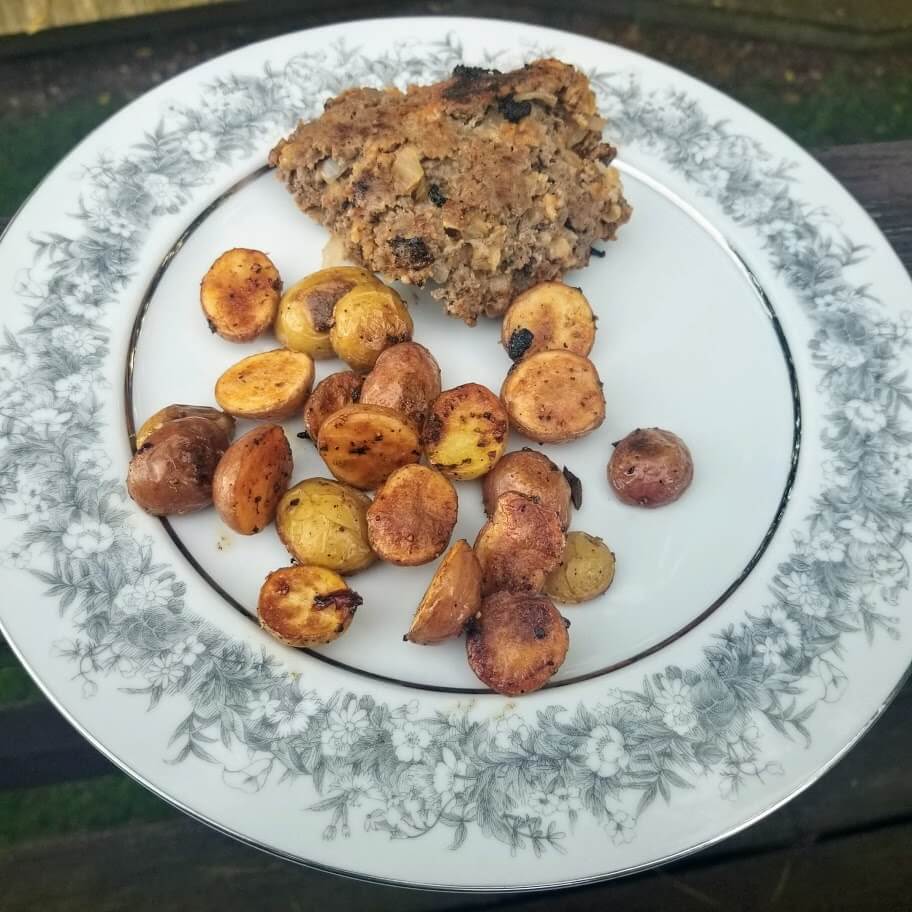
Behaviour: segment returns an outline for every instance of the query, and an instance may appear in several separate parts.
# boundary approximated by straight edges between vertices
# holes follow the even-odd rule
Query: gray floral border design
[[[6,514],[22,522],[22,531],[2,560],[36,575],[70,618],[77,635],[61,648],[91,697],[107,673],[130,678],[152,708],[163,698],[182,697],[190,710],[170,739],[173,762],[194,758],[220,766],[226,785],[254,793],[271,781],[308,776],[321,797],[312,810],[328,815],[323,837],[349,836],[352,823],[405,840],[447,827],[457,849],[473,828],[517,850],[561,850],[567,832],[582,813],[595,819],[616,843],[632,839],[637,819],[659,796],[668,803],[698,775],[714,774],[723,797],[735,797],[745,782],[782,773],[779,763],[763,759],[761,722],[790,738],[812,739],[809,724],[817,702],[838,700],[847,682],[840,644],[860,632],[898,638],[898,621],[878,606],[895,606],[910,580],[906,557],[912,468],[911,395],[901,364],[909,343],[909,321],[891,321],[867,288],[851,283],[845,272],[866,257],[829,218],[794,196],[788,163],[774,161],[757,142],[709,119],[696,101],[681,91],[647,91],[630,73],[591,73],[614,139],[656,152],[739,224],[753,229],[815,325],[811,351],[830,410],[824,434],[826,485],[771,583],[768,603],[713,638],[696,668],[671,667],[644,680],[640,691],[609,691],[600,705],[550,706],[531,724],[516,714],[478,723],[460,708],[449,715],[422,715],[417,701],[393,707],[352,691],[321,696],[246,643],[233,641],[185,607],[185,587],[131,526],[121,481],[109,477],[97,391],[109,342],[102,318],[130,277],[150,227],[162,214],[182,212],[195,189],[212,181],[220,167],[254,151],[265,127],[277,133],[348,85],[436,80],[463,59],[460,42],[454,37],[373,56],[342,44],[304,53],[254,76],[234,75],[210,81],[197,104],[174,106],[127,154],[102,156],[84,173],[76,233],[35,236],[35,259],[17,286],[31,322],[17,334],[6,329],[0,364],[0,497]],[[250,760],[241,768],[227,767],[214,755],[219,741],[226,747],[247,746]]]

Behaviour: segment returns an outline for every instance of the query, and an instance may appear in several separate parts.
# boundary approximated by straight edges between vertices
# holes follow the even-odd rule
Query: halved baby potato
[[[398,468],[387,478],[367,512],[368,539],[372,549],[380,558],[401,566],[414,566],[426,563],[438,557],[446,548],[457,520],[458,502],[456,492],[451,482],[443,475],[425,466],[413,464]]]
[[[615,575],[615,556],[602,539],[579,531],[568,533],[564,551],[560,564],[545,578],[544,591],[559,602],[574,604],[590,600],[602,594],[610,587]]]
[[[483,479],[483,499],[485,512],[490,518],[500,495],[513,490],[528,497],[534,501],[552,509],[558,514],[562,528],[566,530],[570,523],[571,486],[562,471],[543,453],[524,448],[524,449],[506,454]]]
[[[233,530],[244,535],[256,534],[273,521],[277,506],[287,487],[293,470],[292,453],[284,431],[278,424],[255,428],[242,436],[229,447],[218,464],[213,481],[213,502],[222,520]]]
[[[550,508],[534,502],[524,495],[511,491],[500,496],[495,505],[492,517],[481,529],[475,541],[474,549],[483,573],[483,591],[486,595],[500,590],[541,592],[546,575],[559,565],[565,544],[565,538],[558,515]]]
[[[561,616],[549,598],[532,593],[500,591],[484,598],[477,618],[469,624],[466,646],[469,666],[481,682],[496,692],[509,696],[516,696],[540,689],[559,669],[565,658],[569,647],[568,622]]]
[[[347,586],[343,578],[332,570],[318,566],[296,565],[274,571],[268,575],[260,591],[257,608],[260,624],[265,630],[287,645],[301,647],[325,644],[337,639],[349,627],[357,608],[363,603],[361,597]]]
[[[235,421],[233,417],[218,409],[206,406],[197,406],[181,404],[172,404],[161,409],[148,418],[135,433],[135,445],[138,450],[151,434],[170,421],[187,417],[199,417],[214,421],[225,433],[229,440],[233,438],[235,427]]]
[[[360,401],[366,404],[380,405],[401,412],[420,430],[433,403],[441,393],[441,378],[439,364],[425,347],[415,342],[403,342],[386,349],[379,355],[371,371],[364,381]]]
[[[514,364],[502,385],[501,396],[513,427],[534,441],[555,443],[582,437],[601,425],[605,416],[605,401],[600,380],[595,367],[589,359],[569,351],[548,350],[536,353]]]
[[[297,484],[285,492],[277,507],[275,519],[276,529],[280,539],[292,557],[302,564],[317,564],[347,575],[368,567],[376,558],[368,543],[366,512],[371,502],[367,496],[351,487],[329,479],[311,478]]]
[[[416,430],[404,416],[390,409],[373,405],[357,404],[345,407],[326,419],[321,426],[318,437],[318,449],[327,466],[336,478],[357,488],[368,490],[378,488],[397,469],[404,465],[418,462],[421,456],[420,443]]]
[[[330,336],[332,347],[338,356],[355,370],[366,372],[372,368],[381,352],[393,345],[410,340],[413,332],[413,321],[401,297],[390,287],[380,284],[375,287],[359,287],[343,296],[335,305]]]
[[[216,382],[215,397],[220,406],[228,413],[237,417],[256,419],[285,420],[301,410],[310,392],[314,377],[314,363],[309,355],[284,349],[276,349],[248,356],[226,370]]]
[[[493,392],[478,383],[468,383],[443,392],[434,402],[423,429],[423,443],[429,463],[447,476],[460,480],[475,479],[489,472],[502,456],[506,447],[509,423],[503,404]]]
[[[315,359],[332,358],[334,353],[330,337],[335,305],[344,296],[356,288],[376,288],[382,286],[371,273],[359,267],[343,266],[320,270],[299,281],[284,293],[279,304],[275,324],[276,337],[286,347],[292,350],[305,352]]]
[[[316,443],[320,428],[327,418],[344,407],[359,402],[364,377],[352,371],[341,371],[329,375],[319,382],[309,397],[305,406],[303,418],[307,435]]]
[[[545,350],[567,350],[586,357],[590,352],[595,340],[595,318],[588,302],[580,289],[568,286],[560,282],[551,281],[538,284],[521,293],[511,304],[504,316],[501,331],[501,340],[511,359],[517,361],[526,356]]]
[[[464,539],[459,539],[445,554],[415,613],[410,628],[404,639],[417,644],[430,645],[460,635],[469,621],[479,610],[481,603],[481,569],[473,550]]]
[[[638,428],[617,442],[608,465],[608,481],[618,497],[625,503],[652,508],[663,506],[676,501],[687,489],[693,481],[694,465],[690,451],[682,439],[670,431],[659,428]]]
[[[210,329],[228,341],[245,342],[252,340],[267,330],[274,322],[279,304],[282,282],[277,269],[268,256],[261,251],[244,248],[234,248],[224,253],[216,259],[202,280],[200,290],[201,305]]]

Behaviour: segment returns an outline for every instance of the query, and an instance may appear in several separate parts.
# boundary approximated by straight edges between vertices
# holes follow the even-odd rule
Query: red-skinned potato
[[[689,450],[681,438],[669,431],[658,428],[637,429],[616,444],[608,466],[608,479],[617,496],[625,503],[650,508],[664,506],[677,500],[691,484],[693,477],[693,461]]]

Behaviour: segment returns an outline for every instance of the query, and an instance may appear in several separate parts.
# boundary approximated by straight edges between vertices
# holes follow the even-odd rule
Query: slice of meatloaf
[[[450,313],[472,324],[480,314],[501,315],[516,294],[536,282],[558,278],[567,270],[587,265],[592,245],[611,238],[630,215],[617,170],[609,166],[617,150],[602,141],[602,125],[587,78],[574,67],[546,58],[509,73],[459,66],[446,82],[400,90],[351,89],[328,102],[321,117],[301,124],[272,150],[269,159],[301,208],[340,238],[351,259],[382,275],[414,285],[428,285]]]

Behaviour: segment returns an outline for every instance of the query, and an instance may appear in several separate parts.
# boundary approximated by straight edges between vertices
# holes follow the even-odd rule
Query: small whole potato
[[[273,521],[278,503],[287,488],[293,469],[292,453],[284,431],[280,425],[269,425],[255,428],[242,436],[229,447],[218,464],[213,481],[213,502],[222,520],[233,530],[244,535],[256,534]]]
[[[502,456],[507,444],[509,421],[503,404],[493,392],[478,383],[468,383],[442,392],[434,402],[423,429],[423,443],[429,463],[447,476],[460,480],[475,479],[489,472]]]
[[[169,421],[150,434],[130,461],[127,478],[127,489],[132,499],[146,512],[159,516],[186,514],[203,508],[212,503],[213,479],[218,464],[230,443],[223,428],[213,421],[203,417],[186,417]]]
[[[200,297],[202,308],[210,329],[228,341],[237,342],[251,341],[271,327],[276,317],[282,285],[278,271],[267,255],[261,251],[243,248],[237,248],[224,252],[213,264],[201,282]]]
[[[393,409],[403,414],[420,430],[433,403],[441,393],[441,380],[440,369],[435,359],[425,347],[415,342],[403,342],[386,349],[378,356],[373,368],[364,381],[360,401],[366,404],[378,405]]]
[[[542,453],[526,448],[506,454],[483,479],[483,501],[486,514],[492,516],[498,498],[503,494],[510,491],[518,492],[538,503],[554,510],[559,517],[562,529],[566,530],[570,523],[571,488],[565,476],[551,460]]]
[[[306,403],[303,416],[306,431],[311,440],[316,443],[321,425],[328,417],[346,406],[359,402],[364,377],[352,371],[341,371],[329,375],[317,384]]]
[[[446,553],[437,570],[416,611],[404,640],[423,645],[434,644],[461,634],[469,620],[478,612],[481,604],[481,569],[473,550],[464,539],[459,539]]]
[[[501,395],[513,427],[536,442],[557,443],[582,437],[601,425],[605,416],[605,401],[600,380],[595,367],[589,359],[569,351],[547,350],[528,356],[513,365],[502,386]]]
[[[468,626],[466,646],[469,666],[480,681],[496,692],[509,696],[515,696],[536,691],[546,684],[562,665],[569,647],[568,623],[547,597],[531,593],[499,591],[484,598],[478,615]]]
[[[558,601],[565,603],[578,603],[590,600],[602,594],[610,587],[615,575],[615,555],[601,539],[579,531],[569,532],[560,565],[545,578],[544,592]]]
[[[608,481],[618,497],[625,503],[650,508],[660,507],[676,501],[691,484],[693,477],[693,459],[684,441],[672,432],[658,428],[636,429],[617,443],[608,465]]]
[[[558,566],[565,546],[565,538],[558,515],[550,508],[534,502],[524,495],[512,491],[499,496],[492,516],[479,532],[474,547],[483,575],[483,592],[487,594],[501,590],[541,592],[547,574]]]
[[[168,422],[178,418],[193,417],[206,418],[213,421],[222,428],[230,440],[234,437],[235,427],[235,421],[233,417],[218,409],[206,406],[197,406],[181,404],[172,404],[161,409],[148,418],[135,433],[135,445],[138,450],[150,435]]]
[[[282,345],[292,350],[304,352],[316,359],[330,358],[334,356],[330,335],[335,305],[345,295],[357,288],[376,288],[382,286],[371,273],[359,267],[343,266],[320,270],[308,276],[288,289],[281,298],[275,323],[275,334]]]
[[[215,397],[220,406],[228,413],[237,417],[256,419],[283,420],[297,413],[302,409],[311,389],[314,377],[314,363],[309,355],[284,349],[275,349],[246,357],[225,371],[215,385]]]
[[[340,573],[350,574],[368,567],[376,558],[368,543],[366,512],[371,502],[367,496],[351,487],[329,479],[311,478],[298,483],[285,492],[277,507],[275,521],[276,529],[280,539],[292,557],[302,564],[313,564],[329,568]]]
[[[543,350],[567,350],[583,356],[590,354],[595,338],[595,318],[588,302],[580,289],[568,286],[560,282],[552,281],[537,284],[520,294],[511,304],[504,316],[501,331],[501,341],[513,361]]]
[[[373,551],[382,559],[394,564],[409,566],[424,564],[438,557],[446,548],[457,519],[458,502],[456,492],[450,481],[440,473],[422,465],[412,464],[397,469],[386,480],[367,511],[368,540]]]
[[[372,288],[358,288],[343,296],[335,305],[330,335],[333,351],[354,370],[365,372],[372,369],[381,352],[393,345],[410,340],[413,332],[413,322],[404,302],[392,288],[382,285]]]
[[[333,571],[321,566],[296,565],[274,571],[268,575],[260,591],[257,609],[261,627],[287,645],[301,647],[326,644],[338,638],[349,626],[357,609],[363,603],[361,597],[347,586],[343,578]]]

